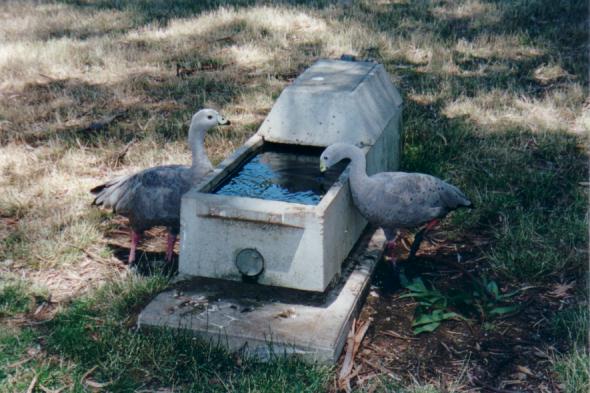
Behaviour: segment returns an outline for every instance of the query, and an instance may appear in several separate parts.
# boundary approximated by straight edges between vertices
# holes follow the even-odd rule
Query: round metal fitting
[[[256,249],[251,248],[247,248],[239,251],[236,257],[235,262],[236,266],[240,272],[242,274],[249,277],[253,277],[257,276],[263,272],[264,266],[264,260],[262,256]]]

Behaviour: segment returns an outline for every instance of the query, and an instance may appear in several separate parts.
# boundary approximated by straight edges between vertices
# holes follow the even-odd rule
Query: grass
[[[553,318],[552,323],[553,328],[557,334],[566,334],[574,345],[569,352],[563,354],[559,354],[554,357],[554,370],[559,376],[562,386],[566,392],[577,393],[587,392],[590,387],[590,355],[588,350],[590,326],[590,317],[588,307],[580,307],[565,310],[559,313]]]
[[[73,391],[84,390],[80,377],[97,365],[91,377],[121,391],[139,388],[145,378],[156,386],[198,391],[205,388],[190,385],[189,379],[221,381],[212,385],[220,391],[273,391],[276,387],[314,391],[330,388],[330,370],[277,359],[271,368],[249,360],[239,362],[219,350],[178,335],[138,335],[129,327],[140,305],[165,284],[157,279],[120,279],[111,243],[115,232],[126,227],[107,213],[89,208],[89,189],[106,179],[154,165],[191,161],[185,138],[191,113],[203,106],[213,106],[233,121],[231,127],[211,131],[205,145],[215,164],[253,134],[289,80],[321,56],[335,58],[346,52],[382,62],[404,96],[404,170],[430,173],[455,183],[475,202],[477,210],[456,213],[443,223],[446,237],[472,246],[490,276],[509,287],[533,285],[548,290],[557,283],[575,280],[579,291],[568,305],[583,304],[586,298],[588,229],[587,143],[590,120],[587,98],[587,3],[573,0],[535,0],[355,1],[349,8],[326,1],[176,1],[173,5],[162,0],[48,0],[44,1],[8,1],[0,4],[0,273],[26,277],[26,283],[0,281],[0,325],[12,327],[1,337],[0,366],[23,360],[31,348],[41,348],[24,367],[0,371],[0,391],[26,390],[35,373],[46,387],[70,386]],[[576,336],[587,328],[580,316],[567,331],[557,317],[552,335],[570,337],[568,346],[554,362],[565,386],[585,386],[587,355]],[[8,321],[33,312],[40,299],[58,301],[62,309],[52,322],[43,327],[25,328]],[[102,129],[91,131],[88,125],[114,114],[121,115]],[[192,75],[176,77],[177,64],[195,71]],[[45,287],[48,294],[38,298],[27,286]],[[409,384],[407,390],[428,391],[429,385]],[[133,141],[128,153],[120,158],[123,147]],[[162,248],[157,238],[147,243]],[[385,383],[384,391],[399,388]]]
[[[13,283],[3,284],[0,288],[0,316],[7,316],[28,311],[30,303],[30,300],[24,284],[20,283]]]
[[[5,275],[0,282],[0,318],[6,317],[10,317],[32,311],[34,311],[34,307],[48,300],[48,294],[44,289],[32,286],[29,282],[15,278],[10,275]]]
[[[160,276],[146,278],[130,275],[127,279],[114,282],[104,286],[90,296],[82,297],[57,314],[44,328],[37,330],[24,329],[18,333],[0,337],[0,348],[6,348],[0,360],[0,365],[14,364],[38,345],[38,340],[43,339],[43,351],[35,355],[35,360],[22,367],[8,367],[0,377],[0,391],[9,391],[13,388],[26,388],[33,375],[38,375],[38,384],[50,389],[67,386],[70,391],[86,391],[91,384],[103,384],[110,391],[132,391],[162,387],[182,386],[186,391],[197,392],[250,391],[316,392],[324,387],[329,377],[329,368],[321,366],[309,366],[297,360],[289,360],[277,355],[271,367],[243,353],[231,355],[219,347],[196,340],[186,332],[146,332],[138,335],[133,327],[135,322],[133,317],[147,300],[167,286],[167,280]]]

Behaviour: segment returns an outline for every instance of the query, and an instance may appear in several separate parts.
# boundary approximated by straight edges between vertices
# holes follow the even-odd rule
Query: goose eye
[[[328,156],[323,156],[324,161],[325,160],[328,160]]]
[[[212,115],[208,115],[207,118],[211,120],[213,117]]]

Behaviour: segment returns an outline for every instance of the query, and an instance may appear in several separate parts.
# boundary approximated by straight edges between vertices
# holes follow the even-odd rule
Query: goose
[[[412,259],[417,251],[425,233],[438,224],[439,220],[455,209],[463,207],[472,207],[471,201],[456,187],[440,179],[430,175],[419,173],[391,172],[382,172],[368,177],[366,170],[366,159],[362,150],[354,145],[343,143],[334,143],[326,148],[320,155],[320,170],[323,172],[333,165],[344,159],[350,159],[350,175],[349,180],[353,202],[363,217],[372,224],[381,227],[384,231],[386,238],[386,255],[395,266],[395,259],[392,252],[397,234],[397,230],[401,228],[412,228],[427,224],[416,236],[411,248],[408,259]]]
[[[189,129],[188,138],[192,153],[192,166],[174,165],[167,165],[148,168],[134,174],[116,178],[91,189],[90,192],[96,196],[91,205],[100,206],[110,209],[115,213],[127,217],[131,228],[131,247],[128,260],[129,265],[134,263],[137,245],[144,231],[155,226],[166,226],[168,230],[167,247],[165,258],[166,262],[171,262],[175,243],[180,229],[180,208],[182,195],[201,181],[205,175],[212,171],[213,167],[206,153],[204,142],[206,132],[211,128],[217,125],[226,125],[231,123],[213,109],[202,109],[195,113],[192,118]]]

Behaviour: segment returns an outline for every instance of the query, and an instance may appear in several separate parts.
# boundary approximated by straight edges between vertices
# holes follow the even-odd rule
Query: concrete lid
[[[354,144],[373,145],[392,117],[401,111],[402,100],[398,91],[391,82],[389,76],[381,64],[366,62],[357,62],[333,60],[319,60],[298,77],[294,82],[283,91],[267,117],[261,126],[258,132],[265,140],[273,142],[317,146],[327,146],[335,142],[346,142]]]

